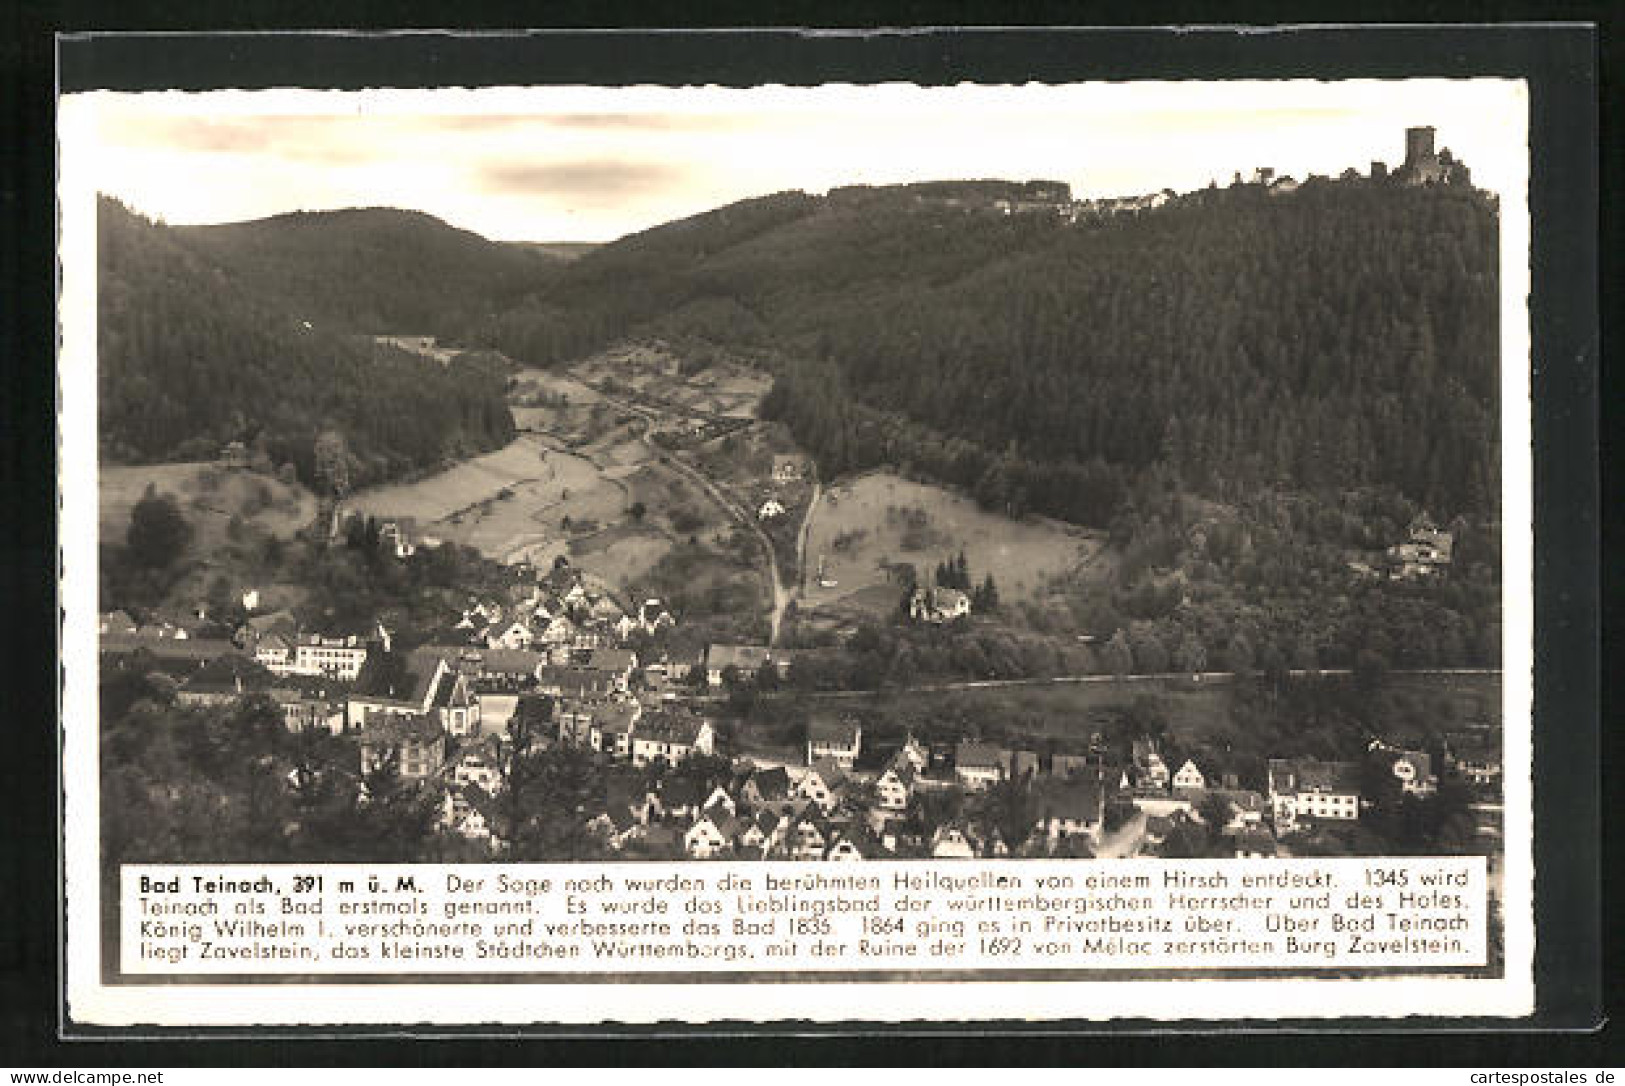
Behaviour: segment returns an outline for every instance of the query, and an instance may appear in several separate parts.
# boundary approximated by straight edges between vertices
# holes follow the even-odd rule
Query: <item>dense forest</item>
[[[497,364],[470,356],[443,366],[433,360],[312,325],[288,307],[286,298],[255,289],[234,272],[193,249],[178,231],[145,220],[115,201],[104,198],[99,204],[98,429],[102,457],[113,463],[214,458],[226,442],[242,441],[278,464],[290,464],[307,483],[317,480],[317,436],[335,434],[350,484],[358,486],[499,446],[512,439],[514,426],[504,398],[506,375]]]
[[[787,422],[829,475],[887,462],[969,488],[987,504],[1106,526],[1141,473],[1158,465],[1191,491],[1228,501],[1266,485],[1291,489],[1390,488],[1442,515],[1494,518],[1499,491],[1497,214],[1491,197],[1465,186],[1418,188],[1358,179],[1314,179],[1288,195],[1250,184],[1192,193],[1156,210],[1067,224],[1055,216],[966,210],[928,197],[919,187],[839,190],[826,199],[793,192],[740,203],[630,237],[583,257],[516,307],[470,333],[532,363],[559,362],[629,334],[690,335],[758,352],[780,371],[764,413]]]
[[[427,334],[454,341],[468,324],[500,313],[547,281],[566,261],[539,248],[494,242],[423,213],[382,207],[324,212],[295,212],[247,222],[173,228],[180,243],[227,271],[238,285],[260,297],[280,299],[284,308],[322,329],[363,334]]]

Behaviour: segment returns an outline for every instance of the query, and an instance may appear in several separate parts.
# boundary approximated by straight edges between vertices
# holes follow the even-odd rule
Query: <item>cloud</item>
[[[360,124],[357,118],[325,116],[257,116],[210,118],[159,115],[123,117],[104,125],[103,136],[110,143],[132,149],[191,154],[268,155],[315,164],[342,165],[365,161],[377,153],[364,139],[358,139]]]
[[[578,113],[545,115],[537,119],[552,127],[580,129],[629,129],[671,131],[726,131],[751,126],[757,119],[734,114],[647,113]]]
[[[476,185],[490,194],[550,197],[588,207],[614,206],[642,196],[656,197],[689,180],[691,169],[674,163],[625,161],[605,159],[558,162],[504,162],[481,165],[475,169]]]

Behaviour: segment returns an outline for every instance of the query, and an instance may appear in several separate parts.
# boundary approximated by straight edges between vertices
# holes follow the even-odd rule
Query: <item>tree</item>
[[[1200,673],[1207,668],[1206,650],[1194,632],[1186,630],[1173,654],[1173,663],[1176,669],[1182,672]]]
[[[647,510],[645,503],[641,501],[634,501],[629,508],[629,513],[633,520],[641,522],[645,517]]]
[[[126,541],[130,556],[138,565],[150,569],[164,569],[174,563],[185,551],[191,542],[193,531],[170,496],[158,494],[153,483],[149,483],[142,497],[132,509]]]
[[[1249,674],[1253,667],[1253,646],[1244,633],[1237,632],[1232,637],[1225,651],[1225,660],[1228,670],[1239,676]]]
[[[1119,678],[1126,676],[1133,668],[1134,657],[1126,631],[1119,629],[1113,635],[1103,650],[1102,654],[1105,664],[1112,674]]]
[[[998,592],[992,573],[988,573],[985,577],[983,583],[973,592],[972,599],[974,609],[979,612],[988,613],[997,611],[1000,604]]]
[[[313,450],[316,478],[333,496],[342,497],[349,492],[351,480],[351,458],[345,438],[341,431],[329,428],[316,437]]]
[[[1169,665],[1169,654],[1162,641],[1152,629],[1146,629],[1132,639],[1132,651],[1136,668],[1140,673],[1155,674],[1166,672]]]

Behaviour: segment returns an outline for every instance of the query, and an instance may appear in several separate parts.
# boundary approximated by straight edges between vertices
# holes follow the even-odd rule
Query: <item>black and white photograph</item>
[[[69,94],[63,99],[64,301],[91,309],[90,340],[64,354],[64,492],[91,520],[78,544],[88,673],[69,674],[94,728],[69,729],[70,820],[107,985],[174,965],[187,977],[241,924],[246,958],[321,975],[330,952],[287,949],[337,936],[336,871],[446,864],[447,891],[495,891],[467,975],[482,959],[565,955],[542,936],[544,882],[506,873],[613,871],[721,969],[759,955],[733,931],[790,944],[846,931],[806,900],[826,891],[1005,887],[1037,917],[997,927],[953,911],[864,916],[841,968],[924,970],[967,944],[966,967],[1075,968],[1095,982],[1179,976],[1186,958],[1115,962],[1143,952],[1084,926],[1109,892],[1132,911],[1131,887],[1178,898],[1235,981],[1418,975],[1430,980],[1527,981],[1532,550],[1528,489],[1527,94],[1510,79]],[[713,889],[789,888],[712,935],[680,913],[687,879]],[[227,920],[194,889],[266,898],[261,920]],[[452,957],[427,920],[392,944],[399,958]]]

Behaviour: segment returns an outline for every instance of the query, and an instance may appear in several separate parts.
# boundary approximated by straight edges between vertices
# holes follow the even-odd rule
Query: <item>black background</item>
[[[444,26],[427,5],[311,3],[62,3],[9,6],[0,106],[6,153],[0,164],[7,239],[0,247],[0,482],[0,606],[6,607],[0,813],[0,1066],[338,1065],[524,1063],[864,1063],[1389,1064],[1420,1066],[1619,1066],[1616,1034],[1594,1029],[1620,992],[1617,910],[1601,908],[1599,871],[1606,871],[1607,901],[1617,903],[1617,835],[1599,813],[1618,809],[1618,748],[1614,692],[1599,687],[1599,619],[1622,602],[1619,575],[1599,563],[1599,531],[1616,570],[1621,484],[1610,457],[1602,462],[1600,510],[1598,436],[1614,429],[1617,371],[1600,365],[1602,345],[1618,334],[1620,226],[1611,200],[1603,200],[1599,247],[1597,168],[1617,177],[1624,137],[1612,127],[1619,101],[1608,5],[1418,4],[1196,6],[1150,3],[993,9],[990,5],[822,5],[804,10],[714,5],[705,14],[716,25],[911,25],[1252,22],[1557,19],[1602,21],[1601,36],[1582,26],[1398,27],[1283,31],[1031,30],[819,35],[576,32],[494,37],[233,34],[228,38],[167,34],[68,40],[62,45],[61,89],[320,87],[597,83],[1017,82],[1128,78],[1294,78],[1504,75],[1531,79],[1537,559],[1536,636],[1537,1017],[1521,1024],[1428,1021],[1423,1032],[1395,1023],[1249,1023],[1244,1037],[1236,1024],[1119,1024],[1103,1037],[1098,1027],[946,1026],[909,1035],[848,1027],[836,1038],[743,1026],[729,1033],[631,1030],[618,1037],[497,1043],[469,1038],[410,1045],[349,1035],[333,1040],[60,1040],[55,626],[54,31],[224,29]],[[571,3],[528,14],[555,25],[614,26],[616,12]],[[496,5],[462,2],[453,9],[463,29],[500,25]],[[674,26],[672,9],[633,12],[642,26]],[[1379,1045],[1353,1028],[1389,1033]]]

